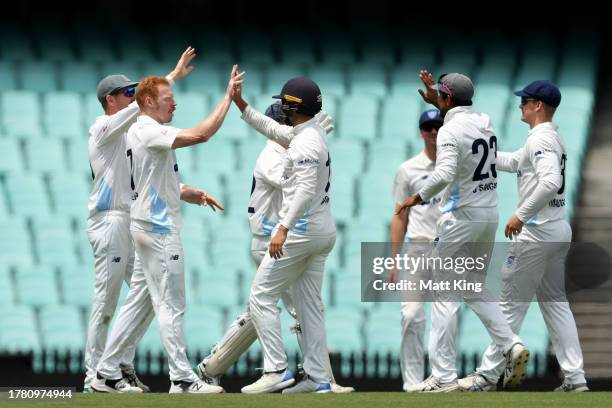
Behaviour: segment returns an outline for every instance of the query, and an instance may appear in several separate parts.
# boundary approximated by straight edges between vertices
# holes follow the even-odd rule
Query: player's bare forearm
[[[391,221],[391,229],[390,233],[391,243],[391,256],[395,257],[396,254],[400,252],[405,238],[406,230],[408,224],[409,210],[403,211],[398,214],[394,214]]]
[[[194,128],[184,129],[178,134],[172,146],[173,149],[186,147],[201,143],[207,142],[218,130],[221,126],[225,118],[231,104],[231,99],[226,95],[209,116]]]
[[[248,104],[242,97],[241,95],[237,95],[239,96],[235,96],[233,100],[236,105],[241,112],[245,112],[243,111],[247,108]]]

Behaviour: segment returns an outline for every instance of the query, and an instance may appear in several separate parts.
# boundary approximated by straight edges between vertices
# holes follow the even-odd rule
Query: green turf
[[[60,402],[22,402],[9,405],[17,407],[66,407],[119,408],[142,407],[160,408],[171,407],[187,408],[196,407],[244,407],[287,408],[302,407],[315,408],[319,407],[350,408],[375,407],[379,408],[393,406],[398,407],[448,407],[456,408],[467,407],[471,408],[482,407],[492,408],[503,407],[574,407],[589,408],[610,407],[612,399],[612,393],[591,393],[573,394],[524,392],[520,393],[477,393],[425,394],[409,394],[397,392],[398,393],[357,393],[349,395],[298,395],[284,396],[279,394],[254,396],[237,394],[211,395],[180,395],[158,394],[137,395],[77,394],[76,400]]]

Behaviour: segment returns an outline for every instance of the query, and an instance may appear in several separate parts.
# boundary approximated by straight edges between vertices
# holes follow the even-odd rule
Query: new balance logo
[[[174,261],[178,261],[179,259],[179,255],[173,255],[169,258]]]
[[[121,261],[121,257],[114,257],[112,260],[113,263],[119,263]]]

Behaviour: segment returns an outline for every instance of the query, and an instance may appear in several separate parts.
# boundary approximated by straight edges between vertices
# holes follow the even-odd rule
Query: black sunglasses
[[[113,95],[122,94],[127,97],[131,97],[135,95],[135,91],[136,87],[132,86],[124,88],[121,88],[116,90],[111,93]]]
[[[431,132],[434,128],[437,132],[439,130],[441,126],[440,124],[426,123],[421,126],[420,129],[427,132]]]
[[[521,105],[526,105],[528,102],[533,101],[537,101],[537,99],[535,99],[527,97],[521,97]]]

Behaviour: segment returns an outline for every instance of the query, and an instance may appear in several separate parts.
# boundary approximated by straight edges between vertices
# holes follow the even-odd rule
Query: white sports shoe
[[[412,385],[407,386],[405,390],[407,392],[452,392],[457,390],[458,386],[457,381],[446,383],[441,383],[436,379],[432,375],[428,378],[422,382]]]
[[[530,354],[529,350],[521,343],[516,343],[511,347],[506,356],[506,366],[503,383],[503,389],[509,389],[518,387],[524,380],[526,378],[528,362]]]
[[[123,378],[119,380],[110,380],[98,377],[90,385],[91,389],[95,392],[106,393],[143,393],[143,390],[137,387],[130,385],[127,380]]]
[[[319,383],[307,377],[301,381],[294,386],[289,388],[285,388],[282,392],[283,394],[298,393],[331,393],[332,389],[330,383]]]
[[[295,380],[292,373],[287,368],[285,370],[279,373],[265,373],[255,382],[242,388],[240,392],[248,394],[253,394],[270,393],[281,390],[294,384]]]
[[[220,386],[221,375],[215,376],[211,376],[207,375],[206,370],[206,365],[202,362],[197,365],[196,372],[199,378],[208,384],[218,386]]]
[[[179,381],[172,381],[169,393],[184,393],[207,394],[221,393],[225,392],[223,388],[219,386],[214,385],[210,385],[205,382],[201,380],[198,380],[193,382]]]
[[[355,388],[342,386],[336,383],[331,383],[331,393],[342,394],[355,392]]]
[[[565,381],[558,387],[553,390],[556,392],[585,392],[589,391],[589,389],[586,383],[582,383],[574,384],[567,382],[567,380],[563,380]]]
[[[490,382],[485,378],[481,375],[477,373],[473,373],[468,376],[457,381],[459,391],[497,391],[497,385]]]

